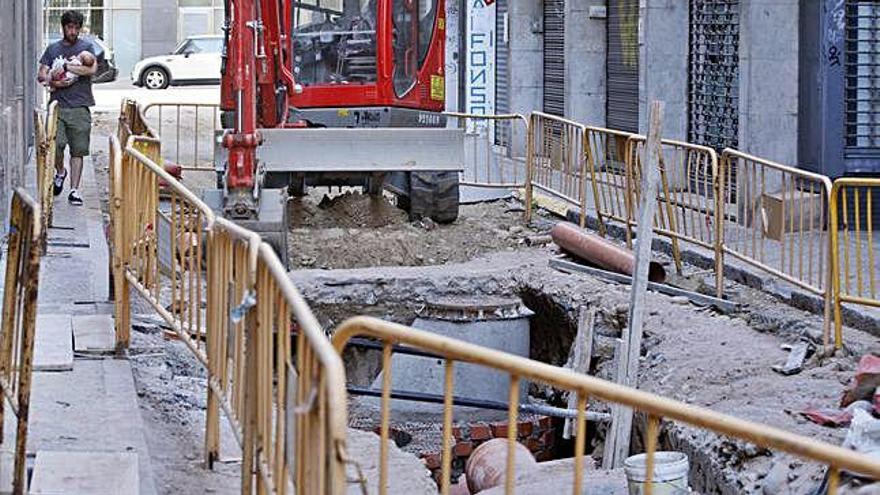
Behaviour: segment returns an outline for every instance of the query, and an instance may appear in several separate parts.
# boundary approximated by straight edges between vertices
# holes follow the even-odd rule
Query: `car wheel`
[[[142,82],[145,88],[153,90],[156,89],[163,89],[168,87],[170,81],[167,71],[160,67],[151,67],[146,69],[142,77]]]

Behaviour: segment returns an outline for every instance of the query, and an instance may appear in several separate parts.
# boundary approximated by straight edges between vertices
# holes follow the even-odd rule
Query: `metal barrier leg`
[[[832,192],[829,210],[830,222],[829,232],[831,256],[830,266],[832,282],[835,344],[835,348],[839,349],[842,345],[841,295],[839,265],[840,261],[839,250],[838,227],[838,192],[836,188]]]
[[[525,223],[529,224],[532,219],[533,200],[534,160],[535,145],[534,140],[533,129],[535,124],[533,119],[531,119],[527,131],[528,135],[527,144],[526,171],[525,186]]]
[[[218,251],[220,247],[213,231],[209,231],[207,239],[207,326],[211,331],[206,332],[206,344],[208,360],[208,377],[205,446],[205,465],[207,469],[213,469],[213,463],[219,459],[219,427],[220,411],[219,398],[213,387],[213,383],[220,383],[217,379],[220,355],[216,348],[219,343],[215,334],[221,328],[217,309],[221,307],[217,298],[221,282],[218,276],[220,269]]]
[[[115,310],[115,323],[116,345],[117,352],[121,352],[129,347],[130,341],[131,319],[130,294],[130,283],[124,274],[124,269],[120,266],[114,268]]]
[[[24,309],[20,347],[22,358],[19,371],[18,398],[18,424],[17,428],[13,488],[13,493],[25,493],[26,477],[26,453],[33,356],[38,293],[38,279],[40,259],[40,252],[32,247],[28,254],[29,275],[25,281],[24,304]]]
[[[243,426],[242,464],[241,473],[241,493],[251,495],[254,490],[254,475],[256,471],[255,458],[255,439],[257,427],[257,365],[256,352],[246,352],[244,399]],[[245,347],[252,350],[256,344],[257,330],[257,321],[256,316],[252,310],[245,318]]]
[[[18,307],[16,284],[18,272],[17,268],[21,263],[21,237],[28,234],[18,229],[9,229],[8,244],[3,302],[2,329],[0,346],[0,377],[7,379],[12,375],[14,365],[12,361],[13,351],[13,332],[17,325],[16,318],[16,311]],[[0,443],[5,440],[3,433],[5,429],[1,426],[5,424],[5,398],[0,395]],[[14,209],[10,214],[15,215]]]

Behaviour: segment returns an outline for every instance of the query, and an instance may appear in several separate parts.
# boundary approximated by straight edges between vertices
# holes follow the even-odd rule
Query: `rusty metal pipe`
[[[575,225],[567,222],[560,222],[551,230],[550,234],[554,242],[564,250],[573,255],[605,269],[632,276],[635,266],[635,259],[632,251],[612,243],[597,235],[586,232]],[[649,281],[657,283],[664,283],[666,274],[661,264],[652,261],[649,266]]]

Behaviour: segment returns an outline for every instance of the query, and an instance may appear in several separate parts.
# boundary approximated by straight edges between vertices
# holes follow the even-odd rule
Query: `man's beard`
[[[78,34],[74,34],[76,35],[65,35],[64,38],[69,44],[71,44],[75,43],[78,38]]]

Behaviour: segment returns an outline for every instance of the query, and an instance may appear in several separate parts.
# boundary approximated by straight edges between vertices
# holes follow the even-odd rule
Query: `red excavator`
[[[360,186],[375,196],[389,189],[412,217],[428,217],[443,223],[455,221],[459,210],[458,175],[463,159],[463,131],[444,127],[445,81],[444,71],[445,27],[444,0],[226,0],[221,95],[222,148],[216,165],[218,190],[206,192],[206,198],[227,216],[259,232],[286,258],[287,197],[305,195],[307,187],[322,185]]]

